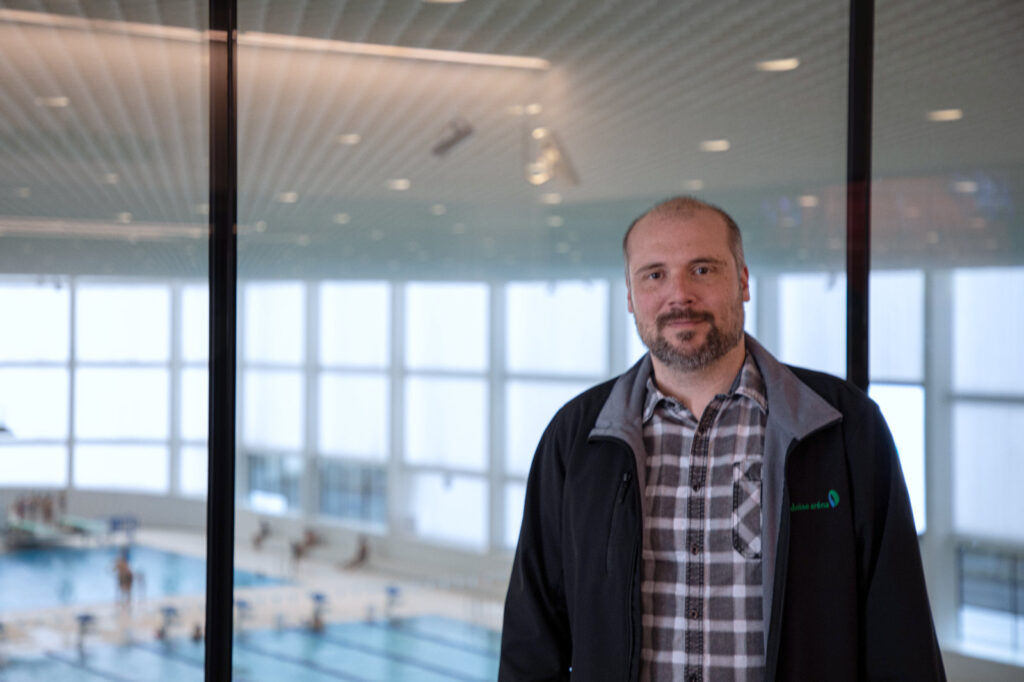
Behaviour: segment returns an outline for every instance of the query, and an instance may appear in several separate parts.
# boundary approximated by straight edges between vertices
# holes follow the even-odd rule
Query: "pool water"
[[[233,648],[233,679],[237,682],[327,682],[338,679],[359,682],[439,682],[447,680],[483,682],[497,678],[499,633],[480,627],[436,615],[383,621],[339,623],[327,626],[321,634],[302,629],[262,630],[238,634]],[[86,645],[84,653],[73,651],[50,652],[42,659],[16,661],[0,670],[2,682],[68,681],[197,682],[203,680],[204,645],[181,639],[173,639],[166,643],[144,642],[118,646],[104,644]]]
[[[0,554],[0,613],[72,605],[82,605],[113,602],[118,598],[114,563],[121,549],[114,546],[89,548],[58,547],[17,550]],[[132,586],[136,597],[153,598],[201,594],[205,592],[206,562],[202,559],[137,545],[130,548],[130,567],[143,577]],[[285,584],[283,580],[237,570],[233,573],[235,587],[250,587]]]

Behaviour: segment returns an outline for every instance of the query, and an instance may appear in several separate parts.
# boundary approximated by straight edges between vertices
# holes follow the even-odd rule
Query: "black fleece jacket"
[[[766,680],[805,681],[903,680],[926,681],[945,679],[926,593],[917,539],[906,489],[892,437],[876,405],[854,386],[830,375],[781,365],[749,336],[746,341],[766,381],[768,404],[762,495],[763,568],[766,615]],[[639,405],[650,364],[647,357],[624,375],[586,391],[559,410],[541,439],[530,472],[522,526],[505,607],[499,680],[506,682],[533,680],[637,680],[641,637],[640,605],[643,461]]]

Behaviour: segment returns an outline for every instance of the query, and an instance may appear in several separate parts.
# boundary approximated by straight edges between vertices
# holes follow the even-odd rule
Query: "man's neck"
[[[686,371],[675,369],[665,365],[652,355],[652,363],[655,384],[661,392],[678,400],[700,419],[705,409],[715,396],[728,390],[743,364],[746,355],[745,340],[741,338],[740,342],[725,355],[719,358],[707,367],[698,370]]]

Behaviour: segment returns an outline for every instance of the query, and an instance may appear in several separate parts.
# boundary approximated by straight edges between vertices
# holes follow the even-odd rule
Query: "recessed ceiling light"
[[[571,245],[568,243],[563,241],[556,244],[554,248],[555,252],[562,254],[567,254],[571,249]]]
[[[104,174],[103,179],[104,184],[116,185],[119,181],[119,174],[111,172]]]
[[[311,238],[307,235],[299,235],[296,239],[296,244],[301,247],[307,247],[311,242]]]
[[[463,223],[459,222],[452,225],[452,232],[455,234],[464,234],[467,230],[467,226]]]
[[[539,140],[543,139],[549,135],[549,129],[542,127],[538,127],[533,130],[531,134],[534,139]]]
[[[560,216],[557,215],[547,216],[546,222],[547,226],[552,228],[556,228],[560,227],[564,225],[564,219]]]
[[[19,187],[14,190],[15,197],[20,198],[26,198],[26,199],[31,197],[31,189],[28,187]]]
[[[540,200],[542,204],[549,205],[556,205],[562,203],[562,196],[558,193],[545,193],[540,196]]]
[[[267,230],[267,225],[266,221],[260,220],[254,223],[254,227],[257,232],[262,233]]]
[[[35,101],[36,105],[51,108],[64,108],[68,107],[70,102],[68,97],[64,96],[36,96]]]
[[[338,134],[337,141],[341,144],[350,146],[359,144],[361,141],[361,135],[354,133]]]
[[[957,193],[972,194],[978,191],[978,184],[973,181],[965,180],[967,181],[960,181],[954,182],[953,188]]]
[[[934,110],[927,112],[927,120],[934,122],[946,122],[959,120],[963,118],[963,111],[960,109],[944,109],[940,110]]]
[[[731,143],[726,139],[718,139],[714,140],[705,140],[700,143],[700,150],[708,152],[721,152],[729,150],[731,147]]]
[[[797,201],[800,206],[806,208],[810,208],[815,207],[819,205],[819,198],[814,195],[803,195],[798,197]]]
[[[704,189],[705,185],[704,181],[700,179],[692,179],[683,182],[683,188],[688,191],[700,191]]]
[[[398,178],[396,179],[391,179],[387,180],[386,184],[389,189],[396,191],[403,191],[408,190],[411,186],[410,180],[402,178]]]
[[[119,212],[116,217],[117,222],[121,224],[128,224],[132,222],[132,214],[129,212]]]
[[[344,225],[349,223],[351,219],[350,215],[346,213],[336,213],[333,218],[333,223],[340,225]]]
[[[445,204],[436,204],[431,207],[431,213],[436,216],[444,215],[447,211]]]
[[[297,202],[299,197],[298,193],[294,191],[285,191],[287,192],[282,192],[277,195],[277,200],[281,203],[293,204]]]
[[[755,67],[757,70],[767,72],[781,72],[795,70],[800,64],[799,58],[784,58],[782,59],[768,60],[756,62]]]
[[[532,103],[527,105],[525,110],[527,114],[532,115],[536,115],[540,114],[543,110],[542,104],[537,103]]]

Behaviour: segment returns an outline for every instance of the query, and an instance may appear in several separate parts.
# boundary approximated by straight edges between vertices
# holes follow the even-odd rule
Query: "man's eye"
[[[710,266],[697,266],[694,270],[696,274],[701,275],[705,275],[709,274],[713,271]]]
[[[652,272],[647,275],[647,279],[654,280],[661,279],[663,273],[659,272]]]

